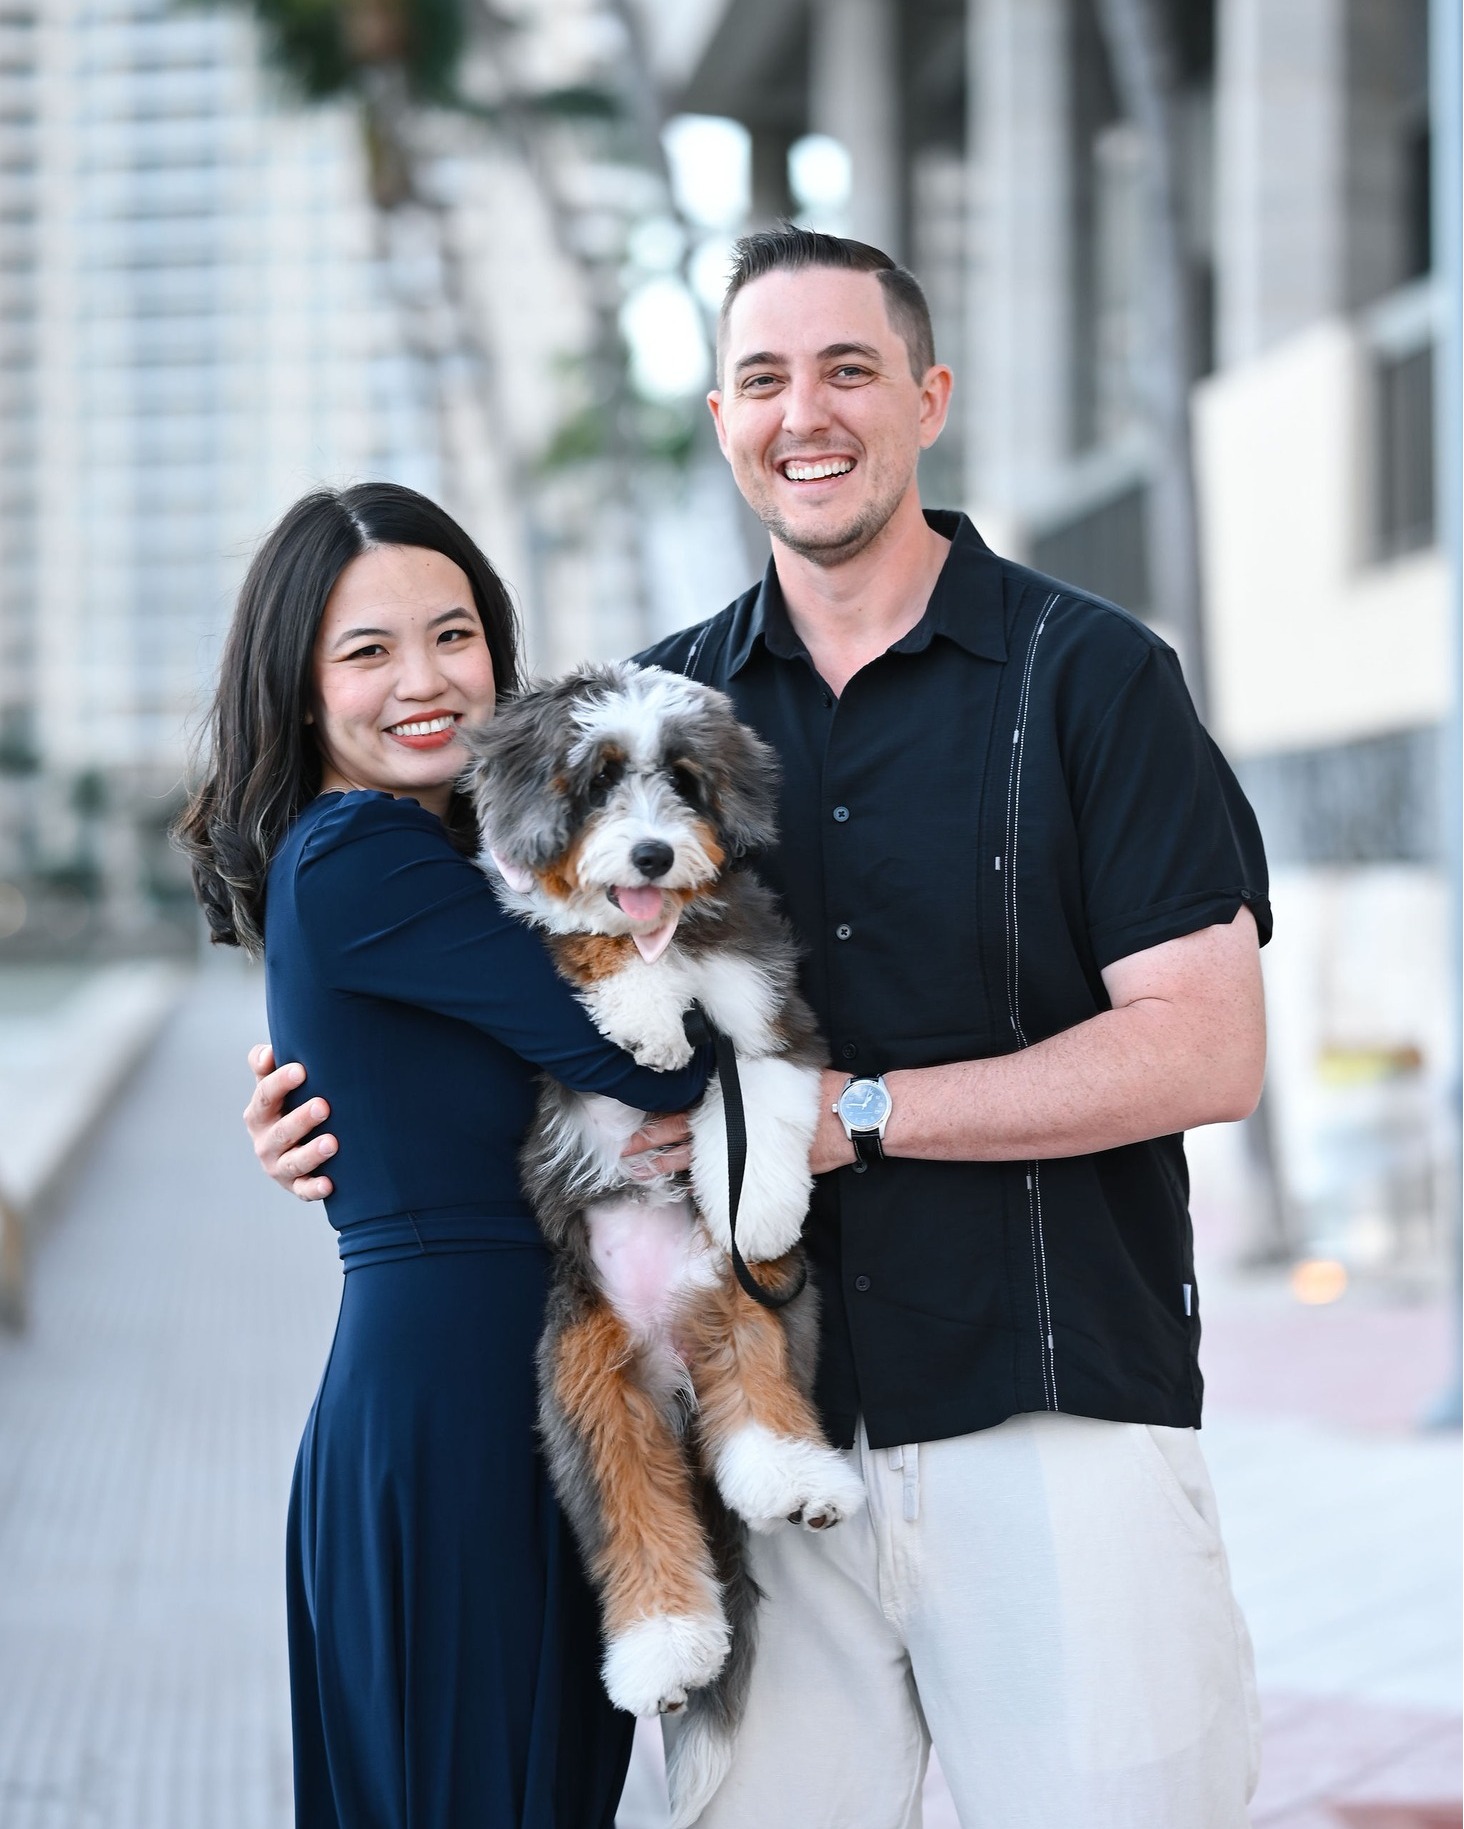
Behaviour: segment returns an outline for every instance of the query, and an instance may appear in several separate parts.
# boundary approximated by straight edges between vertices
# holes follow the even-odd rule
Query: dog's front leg
[[[817,1125],[821,1075],[816,1067],[799,1065],[779,1055],[739,1062],[747,1135],[747,1161],[737,1222],[737,1244],[748,1261],[774,1260],[791,1249],[800,1235],[812,1188],[809,1155]],[[724,1103],[721,1085],[715,1081],[691,1116],[693,1186],[699,1208],[723,1251],[730,1249],[728,1158]]]
[[[618,971],[581,990],[580,996],[600,1032],[630,1053],[640,1065],[664,1071],[685,1067],[694,1050],[686,1035],[683,1017],[689,997],[687,976],[675,957],[667,957],[652,965],[634,956]]]
[[[607,1645],[602,1670],[606,1690],[614,1704],[638,1716],[679,1709],[689,1692],[712,1681],[725,1661],[730,1640],[716,1581],[696,1511],[681,1445],[637,1375],[637,1348],[626,1324],[602,1296],[559,1334],[552,1347],[552,1406],[583,1448],[598,1503],[599,1529],[590,1562],[602,1599]]]
[[[755,1530],[769,1531],[787,1519],[816,1530],[838,1523],[864,1501],[863,1483],[849,1462],[825,1442],[814,1408],[796,1385],[790,1369],[787,1337],[780,1317],[747,1297],[729,1270],[718,1285],[699,1297],[687,1331],[698,1403],[698,1425],[706,1464],[729,1508]]]

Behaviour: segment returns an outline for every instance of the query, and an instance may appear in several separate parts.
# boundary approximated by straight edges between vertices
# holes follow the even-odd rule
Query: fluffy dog
[[[675,1823],[691,1822],[724,1776],[750,1667],[757,1591],[745,1566],[745,1530],[834,1525],[863,1499],[859,1479],[823,1439],[808,1397],[815,1323],[811,1290],[772,1313],[737,1286],[730,1261],[728,1156],[721,1087],[715,1082],[692,1116],[692,1177],[634,1180],[619,1153],[645,1114],[547,1081],[524,1156],[525,1182],[556,1263],[539,1362],[542,1430],[556,1487],[600,1590],[607,1647],[602,1672],[611,1700],[637,1715],[689,1708],[669,1772]],[[774,839],[775,760],[717,691],[655,669],[592,666],[524,694],[468,739],[474,756],[467,778],[505,905],[545,932],[555,960],[602,1032],[648,1066],[675,1069],[691,1058],[684,1018],[695,1002],[737,1045],[749,1141],[736,1240],[762,1288],[791,1296],[803,1269],[798,1239],[810,1192],[807,1153],[818,1115],[820,1048],[812,1015],[796,991],[793,942],[768,892],[737,862]]]

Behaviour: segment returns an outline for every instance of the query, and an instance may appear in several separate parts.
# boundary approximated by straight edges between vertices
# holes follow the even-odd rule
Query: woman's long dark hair
[[[245,578],[221,659],[220,676],[206,731],[206,774],[174,828],[175,840],[190,859],[194,885],[214,943],[242,946],[255,955],[262,953],[265,883],[272,856],[290,824],[320,789],[321,759],[306,717],[312,709],[313,650],[327,599],[347,564],[378,545],[421,547],[444,555],[466,573],[488,645],[497,694],[507,697],[519,684],[517,615],[503,585],[485,557],[452,518],[427,498],[400,485],[378,482],[313,492],[294,504],[264,540]]]

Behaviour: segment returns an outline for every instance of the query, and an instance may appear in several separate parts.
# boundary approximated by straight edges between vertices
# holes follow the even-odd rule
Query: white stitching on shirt
[[[1020,947],[1017,901],[1017,842],[1019,830],[1021,774],[1025,745],[1025,729],[1036,648],[1058,595],[1055,591],[1046,600],[1029,642],[1020,691],[1008,786],[1004,881],[1003,888],[1006,935],[1007,988],[1010,1021],[1020,1048],[1028,1045],[1020,1016],[1018,983]],[[1046,1406],[1057,1409],[1054,1349],[1041,1210],[1040,1163],[1031,1161],[1026,1178],[1039,1335],[1039,1351]]]
[[[1055,1356],[1045,1252],[1045,1236],[1042,1218],[1042,1203],[1040,1183],[1040,1163],[1033,1162],[1033,1180],[1036,1203],[1036,1238],[1040,1256],[1042,1317],[1046,1350],[1045,1377],[1050,1378],[1051,1394],[1051,1406],[1055,1411],[1058,1407],[1055,1367]]]

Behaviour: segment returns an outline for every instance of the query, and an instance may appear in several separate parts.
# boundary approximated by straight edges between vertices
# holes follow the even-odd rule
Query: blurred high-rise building
[[[0,267],[5,295],[0,340],[0,874],[24,877],[38,917],[76,921],[81,893],[105,877],[114,927],[146,919],[151,889],[177,880],[163,830],[181,791],[183,726],[197,716],[229,601],[259,533],[288,500],[315,482],[384,473],[434,489],[437,445],[420,377],[405,353],[377,258],[355,123],[343,108],[301,112],[280,97],[243,14],[143,0],[20,0],[0,12]]]
[[[625,652],[703,609],[691,579],[727,594],[741,582],[739,542],[719,464],[684,474],[685,409],[639,398],[628,382],[618,314],[629,290],[661,283],[676,234],[633,39],[610,0],[524,0],[507,35],[477,15],[452,105],[408,109],[406,183],[384,193],[356,97],[307,102],[275,66],[243,0],[19,0],[0,8],[0,955],[154,945],[192,932],[185,874],[165,835],[187,777],[186,729],[198,726],[235,589],[258,537],[290,500],[314,484],[384,476],[434,492],[486,549],[521,604],[533,667]]]

